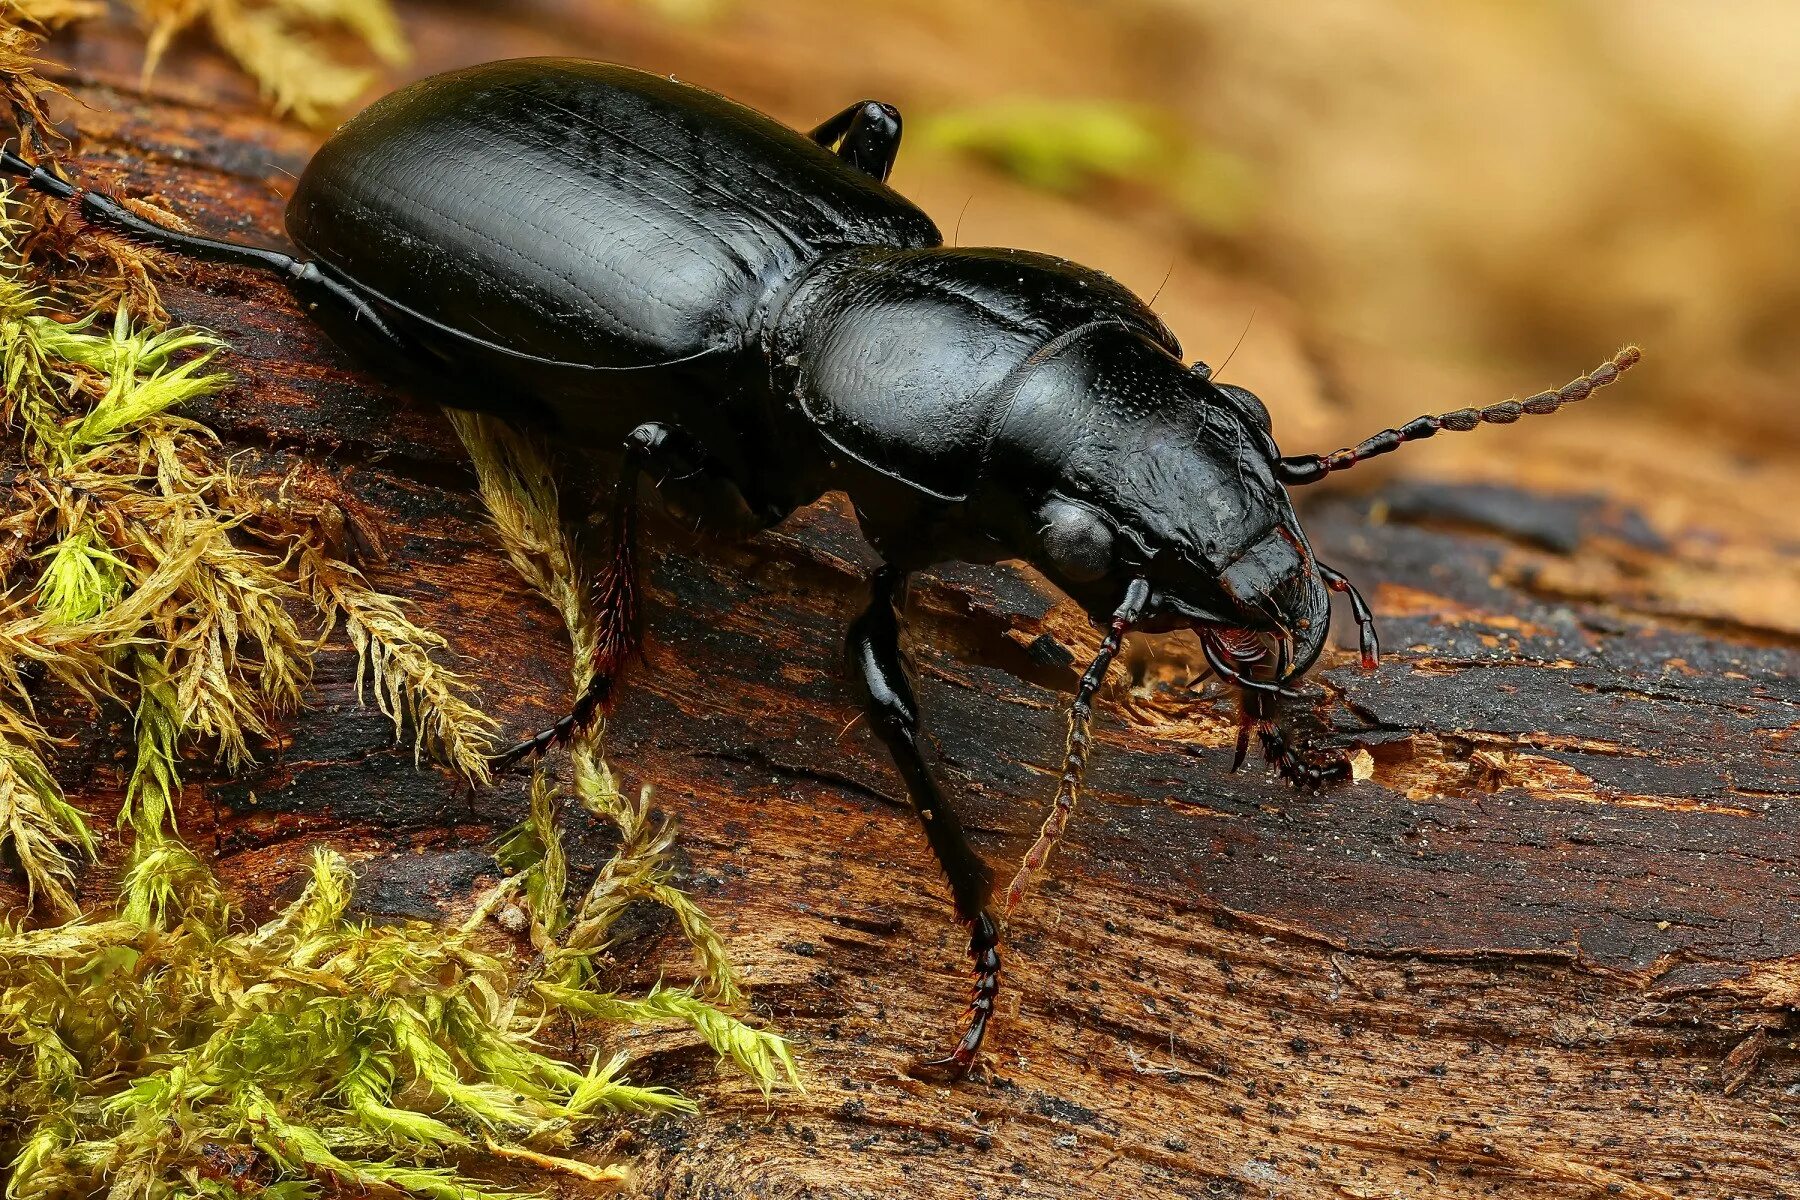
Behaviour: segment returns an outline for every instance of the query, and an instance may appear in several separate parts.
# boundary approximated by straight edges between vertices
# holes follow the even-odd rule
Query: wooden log
[[[687,1041],[647,1039],[661,1078],[702,1096],[700,1116],[629,1127],[614,1147],[641,1165],[641,1194],[660,1197],[925,1196],[1775,1197],[1800,1195],[1800,872],[1800,626],[1793,617],[1800,549],[1749,516],[1725,536],[1762,585],[1728,589],[1717,540],[1651,504],[1677,488],[1704,509],[1716,476],[1594,478],[1578,449],[1531,455],[1589,428],[1577,421],[1433,458],[1486,483],[1387,474],[1304,497],[1312,539],[1371,594],[1391,653],[1377,676],[1335,652],[1315,719],[1327,739],[1373,752],[1375,779],[1316,797],[1298,797],[1257,770],[1230,776],[1231,706],[1155,666],[1105,693],[1088,793],[1045,887],[1010,932],[1004,1005],[984,1077],[948,1088],[908,1076],[913,1058],[946,1047],[965,985],[960,936],[895,774],[857,716],[837,663],[872,560],[841,505],[828,501],[742,547],[697,542],[659,524],[650,533],[647,661],[624,694],[609,734],[613,764],[682,818],[688,885],[722,924],[762,1013],[796,1040],[808,1091],[763,1101]],[[451,640],[507,730],[537,729],[567,701],[565,639],[494,549],[457,442],[428,397],[401,394],[324,342],[278,285],[203,268],[167,288],[170,310],[229,339],[237,384],[196,412],[271,479],[298,461],[328,473],[386,528],[388,562],[374,574]],[[357,702],[347,648],[325,655],[310,708],[258,769],[231,780],[191,763],[181,820],[253,907],[279,891],[320,840],[357,858],[369,909],[423,915],[459,912],[492,868],[483,843],[522,811],[516,784],[477,796],[413,762],[384,717]],[[939,768],[984,853],[1009,865],[1028,842],[1050,793],[1069,691],[1096,636],[1069,606],[1019,570],[952,567],[914,588],[906,635]],[[130,195],[156,195],[201,228],[279,241],[282,176],[301,167],[312,139],[266,119],[230,68],[200,51],[177,56],[144,91],[130,32],[101,26],[62,44],[87,137],[78,168]],[[637,52],[802,120],[843,96],[756,92],[743,47],[671,47],[627,19],[566,12],[550,27],[500,13],[419,9],[420,71],[504,52]],[[1287,372],[1305,396],[1347,391],[1349,408],[1294,411],[1341,441],[1368,430],[1390,367],[1349,357]],[[78,802],[96,812],[118,804],[123,713],[60,764]],[[640,983],[679,958],[677,936],[648,925],[618,966]],[[1791,482],[1751,479],[1735,513],[1780,507]],[[1666,429],[1621,435],[1627,463],[1681,442]],[[1477,461],[1504,451],[1536,463],[1512,484]],[[1305,344],[1278,298],[1264,334],[1278,344]],[[1051,229],[1069,210],[1021,198]],[[72,734],[93,716],[72,708],[54,731]]]

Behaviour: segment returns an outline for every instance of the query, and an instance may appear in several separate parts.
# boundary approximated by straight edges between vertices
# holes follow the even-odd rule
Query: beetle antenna
[[[1024,857],[1005,895],[1004,914],[1010,917],[1066,829],[1085,775],[1090,745],[1090,730],[1093,700],[1128,631],[1139,618],[1149,598],[1149,583],[1139,578],[1131,583],[1124,601],[1116,611],[1098,652],[1082,678],[1070,711],[1062,774],[1053,804],[1042,825],[1037,840]]]
[[[1545,391],[1524,400],[1510,400],[1480,409],[1466,408],[1447,413],[1418,417],[1397,429],[1390,427],[1351,448],[1341,449],[1329,455],[1303,455],[1283,457],[1276,462],[1276,476],[1282,483],[1291,486],[1315,483],[1332,472],[1344,470],[1364,460],[1392,452],[1405,443],[1429,438],[1444,430],[1467,432],[1482,424],[1511,424],[1524,415],[1545,415],[1590,396],[1597,389],[1611,384],[1641,359],[1641,349],[1631,344],[1617,353],[1608,362],[1554,391]]]

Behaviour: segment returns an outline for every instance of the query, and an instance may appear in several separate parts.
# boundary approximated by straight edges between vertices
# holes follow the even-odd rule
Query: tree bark
[[[1800,1195],[1800,758],[1800,539],[1784,533],[1794,484],[1778,471],[1746,479],[1721,513],[1727,468],[1698,467],[1660,479],[1632,470],[1686,444],[1680,428],[1625,429],[1601,450],[1577,417],[1550,430],[1482,434],[1415,452],[1435,477],[1381,473],[1308,492],[1302,518],[1321,553],[1370,593],[1389,654],[1374,676],[1334,651],[1315,718],[1327,740],[1372,751],[1376,777],[1317,797],[1296,796],[1258,769],[1231,776],[1232,705],[1213,690],[1191,696],[1159,658],[1104,693],[1087,793],[1044,887],[1010,931],[1002,1009],[983,1076],[950,1088],[909,1077],[910,1061],[949,1048],[966,984],[961,935],[901,788],[840,675],[840,644],[875,560],[831,500],[743,546],[699,542],[654,522],[647,535],[649,642],[608,730],[611,762],[682,818],[687,885],[721,924],[763,1015],[795,1039],[808,1090],[763,1101],[686,1040],[650,1041],[660,1078],[701,1095],[702,1114],[628,1129],[622,1141],[649,1196],[1770,1197]],[[508,732],[537,730],[568,702],[567,644],[554,616],[512,573],[486,531],[462,451],[429,396],[402,394],[325,342],[276,283],[198,268],[165,289],[170,311],[229,339],[237,384],[196,413],[271,480],[299,460],[327,473],[382,525],[388,559],[372,573],[450,639]],[[395,745],[388,719],[357,703],[347,647],[325,654],[309,710],[250,775],[215,779],[193,760],[181,821],[253,907],[280,892],[315,843],[330,842],[362,862],[364,905],[378,912],[454,914],[493,871],[484,843],[523,811],[516,783],[474,796]],[[1010,869],[1052,793],[1068,695],[1097,636],[1068,603],[1017,569],[947,567],[917,583],[906,616],[907,642],[939,770],[985,855]],[[230,68],[201,50],[177,55],[144,91],[130,31],[97,26],[61,43],[86,137],[76,167],[101,186],[162,199],[201,229],[279,242],[282,178],[300,169],[314,139],[266,118]],[[504,53],[581,52],[666,66],[802,121],[863,94],[831,68],[811,83],[756,77],[747,47],[663,42],[647,26],[566,6],[553,20],[492,10],[412,11],[424,71]],[[1334,445],[1399,418],[1374,382],[1409,368],[1295,350],[1296,420]],[[124,714],[60,764],[75,799],[94,812],[117,806]],[[641,981],[679,957],[679,933],[649,925],[619,967]],[[1274,343],[1318,351],[1278,297],[1260,319]],[[1069,205],[1004,192],[1047,229]],[[1728,528],[1667,518],[1671,493]],[[93,716],[73,708],[54,732],[74,733]]]

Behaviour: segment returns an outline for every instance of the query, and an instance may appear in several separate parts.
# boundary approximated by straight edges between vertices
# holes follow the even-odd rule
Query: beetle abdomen
[[[941,239],[929,218],[893,192],[791,129],[712,93],[626,68],[580,60],[530,59],[493,63],[429,78],[382,99],[344,126],[312,159],[289,205],[287,223],[293,240],[367,292],[461,337],[539,359],[599,367],[646,367],[736,348],[757,328],[768,296],[825,250],[846,245],[932,246]]]

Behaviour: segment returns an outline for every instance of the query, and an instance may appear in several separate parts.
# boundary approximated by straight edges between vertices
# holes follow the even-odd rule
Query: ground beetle
[[[874,100],[855,104],[804,136],[714,93],[619,66],[558,58],[498,62],[425,79],[384,98],[341,128],[310,161],[287,208],[287,230],[306,258],[172,231],[6,152],[0,168],[73,205],[87,222],[192,257],[276,272],[337,340],[407,373],[431,399],[559,428],[573,443],[624,452],[610,555],[597,583],[603,627],[593,684],[563,720],[504,757],[541,751],[596,715],[635,645],[638,607],[634,519],[639,479],[648,471],[670,501],[715,530],[740,534],[768,527],[832,490],[848,494],[865,535],[883,558],[868,608],[849,628],[848,656],[872,726],[891,751],[970,933],[976,983],[964,1036],[942,1065],[964,1071],[977,1055],[998,994],[1000,921],[991,904],[991,877],[922,759],[916,701],[900,661],[897,612],[909,574],[938,562],[1025,559],[1081,604],[1106,633],[1074,700],[1061,784],[1050,816],[1005,899],[1008,912],[1066,824],[1085,763],[1090,704],[1127,630],[1195,629],[1210,669],[1242,696],[1238,764],[1254,731],[1268,760],[1294,785],[1314,788],[1345,776],[1344,757],[1297,750],[1283,737],[1274,706],[1318,658],[1328,635],[1330,590],[1349,596],[1367,668],[1378,654],[1371,612],[1349,581],[1314,557],[1285,491],[1416,439],[1554,410],[1613,380],[1638,359],[1634,348],[1555,393],[1413,421],[1330,455],[1281,456],[1258,397],[1183,362],[1176,338],[1142,301],[1107,276],[1053,257],[1013,250],[947,247],[927,215],[885,185],[902,135],[899,112]]]

